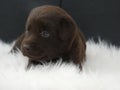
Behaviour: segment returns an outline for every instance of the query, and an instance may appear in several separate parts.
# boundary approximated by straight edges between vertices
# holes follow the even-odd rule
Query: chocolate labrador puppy
[[[80,31],[74,20],[72,18],[67,12],[60,8],[56,6],[45,5],[33,9],[30,13],[27,20],[26,25],[26,29],[24,33],[18,38],[12,50],[13,51],[17,51],[17,49],[20,49],[24,56],[27,56],[29,59],[29,64],[28,66],[32,64],[37,64],[42,62],[42,63],[51,61],[54,62],[61,58],[63,59],[63,62],[71,62],[71,61],[76,64],[79,64],[80,68],[82,68],[82,63],[83,63],[85,59],[85,55],[86,47],[85,40],[83,35]]]

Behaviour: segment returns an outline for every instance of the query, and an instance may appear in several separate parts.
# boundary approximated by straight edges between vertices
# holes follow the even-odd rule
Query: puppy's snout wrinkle
[[[30,51],[31,50],[31,46],[27,44],[23,44],[22,48],[26,51]]]
[[[27,51],[31,51],[36,48],[37,48],[37,47],[36,43],[28,43],[30,44],[26,43],[28,44],[24,43],[22,46],[22,48],[23,50],[29,52]]]

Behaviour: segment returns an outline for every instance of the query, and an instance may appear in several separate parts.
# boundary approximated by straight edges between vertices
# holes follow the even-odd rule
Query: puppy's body
[[[61,58],[64,60],[62,61],[70,62],[72,61],[73,63],[78,64],[79,64],[82,69],[82,63],[84,62],[85,58],[85,53],[86,47],[85,40],[83,35],[80,31],[78,27],[72,18],[62,9],[58,7],[54,6],[45,5],[45,6],[38,7],[33,9],[29,15],[26,24],[26,30],[17,40],[13,48],[13,51],[16,51],[17,48],[20,49],[23,54],[24,55],[29,57],[30,64],[34,62],[36,63],[40,62],[44,62],[55,61],[59,58]]]

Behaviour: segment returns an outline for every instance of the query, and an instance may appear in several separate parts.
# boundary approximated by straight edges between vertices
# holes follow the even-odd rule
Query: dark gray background
[[[91,38],[93,37],[96,41],[98,37],[100,37],[105,40],[109,42],[113,43],[117,45],[120,45],[120,4],[120,0],[0,0],[0,39],[9,42],[15,39],[23,32],[24,32],[24,27],[26,19],[31,9],[37,6],[48,4],[53,5],[57,5],[57,6],[61,5],[61,7],[65,9],[75,20],[81,29],[87,39]]]

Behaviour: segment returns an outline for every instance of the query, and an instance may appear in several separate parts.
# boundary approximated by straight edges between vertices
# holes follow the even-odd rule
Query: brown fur
[[[80,31],[74,20],[73,20],[71,16],[62,9],[55,6],[45,5],[33,9],[30,13],[27,20],[26,25],[26,30],[17,40],[14,46],[12,51],[16,51],[17,49],[17,48],[21,50],[23,54],[24,55],[29,57],[30,64],[34,62],[36,63],[40,62],[44,62],[55,61],[59,58],[62,57],[64,62],[71,62],[71,61],[76,64],[80,64],[80,68],[82,68],[82,63],[83,63],[85,59],[85,55],[86,47],[85,40],[83,35]],[[47,34],[46,32],[41,34],[42,31],[47,31]],[[46,35],[48,36],[45,36]]]

